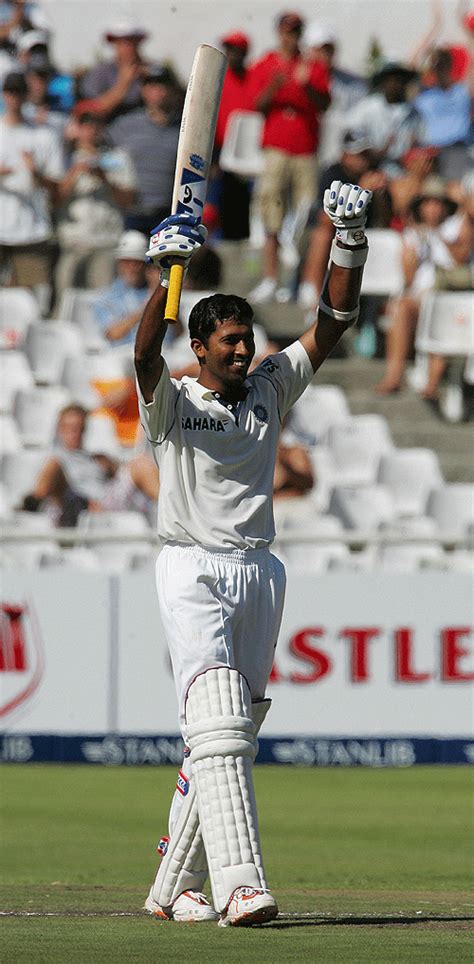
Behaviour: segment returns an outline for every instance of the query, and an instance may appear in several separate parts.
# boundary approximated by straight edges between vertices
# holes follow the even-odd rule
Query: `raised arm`
[[[359,312],[359,299],[363,270],[368,254],[368,245],[364,231],[368,207],[373,193],[359,187],[334,180],[324,196],[324,210],[336,228],[336,235],[332,245],[329,264],[321,295],[315,324],[300,339],[316,371],[331,352],[344,332],[357,320]]]
[[[186,266],[193,252],[199,248],[207,236],[207,230],[199,224],[198,219],[185,214],[168,217],[154,229],[151,236],[150,247],[147,253],[149,259],[160,266],[161,272],[160,284],[153,293],[146,305],[137,332],[135,346],[135,367],[140,388],[146,403],[151,402],[163,369],[162,345],[168,323],[164,320],[170,263],[179,258]]]

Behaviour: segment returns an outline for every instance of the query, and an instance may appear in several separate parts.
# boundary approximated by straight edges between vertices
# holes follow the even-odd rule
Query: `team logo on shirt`
[[[189,780],[182,771],[179,771],[178,776],[176,788],[182,796],[186,796],[189,791]]]
[[[253,410],[254,414],[258,421],[265,425],[268,421],[269,417],[268,412],[266,408],[263,404],[259,403],[255,405]]]
[[[193,417],[182,417],[181,422],[183,430],[206,431],[225,432],[225,426],[229,419],[218,419],[205,416],[197,416]]]

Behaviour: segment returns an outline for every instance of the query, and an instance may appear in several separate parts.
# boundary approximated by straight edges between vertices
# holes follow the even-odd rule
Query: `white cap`
[[[308,24],[305,30],[303,40],[306,47],[320,47],[326,44],[337,45],[339,38],[336,29],[330,21],[326,20],[317,20]]]
[[[141,232],[134,230],[130,230],[123,233],[119,241],[115,254],[116,259],[132,259],[145,262],[145,256],[148,249],[148,243],[144,236]]]
[[[132,38],[139,40],[143,40],[148,37],[148,33],[146,29],[135,21],[127,18],[122,18],[113,22],[105,32],[105,38],[109,43],[115,39]]]
[[[48,32],[41,30],[30,30],[32,31],[27,31],[20,36],[16,44],[17,51],[22,52],[28,51],[37,44],[48,46],[49,38]]]

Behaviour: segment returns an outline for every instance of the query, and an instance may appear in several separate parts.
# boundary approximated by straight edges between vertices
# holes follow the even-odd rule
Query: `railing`
[[[318,545],[325,545],[329,543],[340,543],[357,550],[364,546],[392,545],[431,544],[435,543],[449,549],[465,548],[474,549],[474,535],[461,536],[455,533],[413,535],[379,531],[369,532],[362,530],[346,530],[332,534],[313,532],[309,529],[287,529],[279,532],[275,540],[276,545],[299,543]],[[141,542],[159,547],[161,543],[157,534],[151,531],[137,533],[112,531],[108,529],[88,531],[75,528],[56,528],[49,531],[29,531],[25,528],[5,527],[0,530],[0,545],[8,543],[56,542],[62,546],[89,545],[106,542],[127,544]]]

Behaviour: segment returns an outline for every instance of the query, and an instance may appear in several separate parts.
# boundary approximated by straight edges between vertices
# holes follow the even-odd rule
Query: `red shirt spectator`
[[[320,112],[311,99],[311,91],[329,97],[329,78],[326,65],[321,62],[308,63],[299,52],[289,59],[283,57],[279,51],[269,53],[256,63],[251,70],[250,85],[254,110],[258,108],[258,97],[280,75],[282,84],[274,93],[267,111],[262,146],[273,147],[294,155],[314,153],[319,141],[319,122]]]
[[[231,113],[236,110],[252,110],[252,100],[250,88],[250,72],[244,62],[248,50],[249,42],[247,36],[240,32],[235,31],[222,38],[220,42],[225,49],[228,60],[228,66],[225,76],[217,122],[215,140],[215,146],[220,149],[223,144],[227,123]]]

